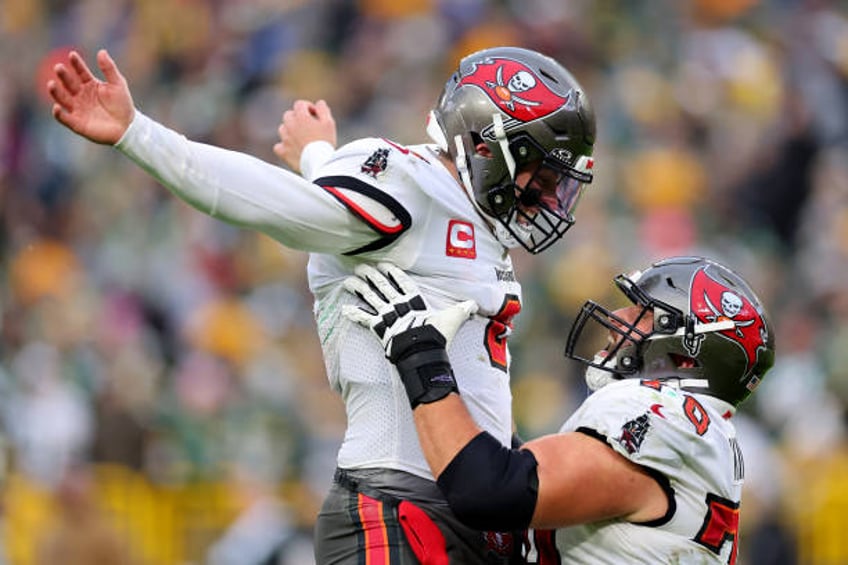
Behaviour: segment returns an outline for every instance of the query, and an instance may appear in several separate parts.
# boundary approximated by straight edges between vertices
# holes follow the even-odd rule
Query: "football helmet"
[[[448,81],[428,119],[427,130],[431,137],[455,162],[463,184],[480,211],[494,219],[498,238],[507,247],[522,246],[532,253],[539,253],[559,239],[574,222],[574,213],[585,185],[592,182],[592,152],[595,139],[595,120],[593,111],[583,90],[571,74],[552,58],[530,50],[514,47],[499,47],[479,51],[462,59],[457,70]],[[482,142],[489,150],[482,152],[477,149]],[[523,172],[521,186],[516,177]]]
[[[772,327],[761,302],[741,276],[730,269],[712,260],[700,257],[676,257],[657,262],[646,270],[616,276],[614,282],[623,294],[638,308],[635,319],[629,315],[627,320],[591,300],[584,304],[569,333],[565,355],[587,364],[587,376],[604,370],[612,379],[629,378],[666,381],[673,379],[682,390],[711,395],[736,406],[754,390],[774,362],[775,346]],[[588,348],[593,338],[596,352],[600,337],[608,341],[603,354],[592,355]],[[648,324],[647,312],[652,312],[653,322]],[[588,331],[587,327],[601,329],[601,333]]]

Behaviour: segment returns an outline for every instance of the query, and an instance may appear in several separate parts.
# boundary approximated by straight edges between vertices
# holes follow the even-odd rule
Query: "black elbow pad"
[[[506,448],[487,432],[482,432],[473,439],[456,455],[438,478],[437,483],[457,518],[470,527],[481,530],[507,531],[527,528],[532,520],[538,495],[537,460],[531,451]]]

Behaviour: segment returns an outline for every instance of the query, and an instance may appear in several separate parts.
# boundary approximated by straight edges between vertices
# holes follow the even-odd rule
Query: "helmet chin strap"
[[[584,375],[587,386],[592,393],[615,381],[620,380],[621,377],[614,372],[589,365],[586,368]],[[604,355],[596,354],[593,360],[593,364],[603,364],[607,359]],[[613,364],[615,364],[613,359]]]
[[[516,164],[509,150],[508,142],[503,121],[502,115],[498,113],[492,115],[493,125],[493,129],[497,141],[500,147],[503,157],[508,169],[510,179],[515,179],[516,171]]]
[[[456,151],[455,165],[463,185],[466,191],[471,198],[473,204],[478,211],[482,212],[474,196],[474,191],[471,182],[470,174],[468,166],[467,156],[462,139],[461,135],[455,135],[454,140]]]
[[[500,221],[490,215],[481,207],[477,201],[471,180],[468,165],[467,155],[461,135],[454,136],[454,143],[456,151],[455,165],[463,186],[473,206],[492,228],[497,240],[506,248],[513,248],[517,247],[521,244]]]
[[[584,376],[587,386],[591,392],[595,392],[606,386],[623,378],[622,376],[613,371],[599,368],[595,366],[589,365],[584,372]],[[686,378],[670,376],[660,379],[665,383],[676,388],[698,388],[707,389],[709,384],[707,379]],[[615,366],[617,362],[615,358],[609,358],[600,354],[596,354],[592,362],[599,365],[605,363]],[[638,375],[629,378],[645,378]]]
[[[435,112],[431,110],[428,115],[426,123],[426,132],[432,141],[437,144],[440,149],[446,153],[449,151],[449,147],[447,139],[436,118]]]
[[[510,249],[519,247],[521,245],[517,238],[501,223],[499,221],[494,224],[494,233],[499,242],[505,247]]]
[[[508,170],[510,179],[515,179],[517,167],[515,161],[510,152],[502,116],[499,112],[492,115],[493,130],[504,160]],[[500,222],[498,222],[495,229],[496,236],[501,243],[506,247],[511,248],[518,247],[520,244],[516,235]],[[532,230],[516,222],[512,222],[512,227],[513,231],[522,232],[522,236],[529,237]]]

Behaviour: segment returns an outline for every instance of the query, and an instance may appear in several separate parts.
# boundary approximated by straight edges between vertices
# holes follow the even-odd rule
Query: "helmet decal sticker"
[[[746,353],[748,359],[746,373],[750,371],[756,363],[760,349],[765,349],[768,336],[764,321],[755,306],[745,297],[735,292],[708,275],[705,268],[700,268],[693,278],[690,296],[690,310],[699,321],[708,323],[725,320],[734,321],[735,328],[719,332],[723,335],[739,343]]]
[[[549,89],[529,67],[515,60],[498,57],[493,57],[475,65],[470,73],[464,76],[458,86],[472,85],[482,89],[499,108],[514,119],[525,122],[544,117],[560,109],[569,99],[569,94],[561,96]]]

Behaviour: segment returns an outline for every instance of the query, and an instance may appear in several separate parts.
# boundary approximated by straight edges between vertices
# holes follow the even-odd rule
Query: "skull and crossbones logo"
[[[537,85],[537,79],[529,72],[525,70],[518,70],[505,84],[503,74],[503,65],[498,67],[496,74],[496,82],[490,81],[486,81],[486,85],[490,88],[492,88],[498,97],[507,108],[513,111],[515,102],[528,106],[537,106],[541,103],[521,98],[518,94],[525,92],[533,88]]]
[[[720,309],[713,304],[706,292],[704,294],[704,300],[713,315],[707,316],[708,321],[713,322],[723,319],[728,319],[734,322],[736,334],[740,337],[744,336],[740,328],[752,325],[755,321],[755,319],[738,321],[734,319],[741,311],[744,306],[743,300],[736,294],[730,291],[725,291],[721,294],[720,303]]]

